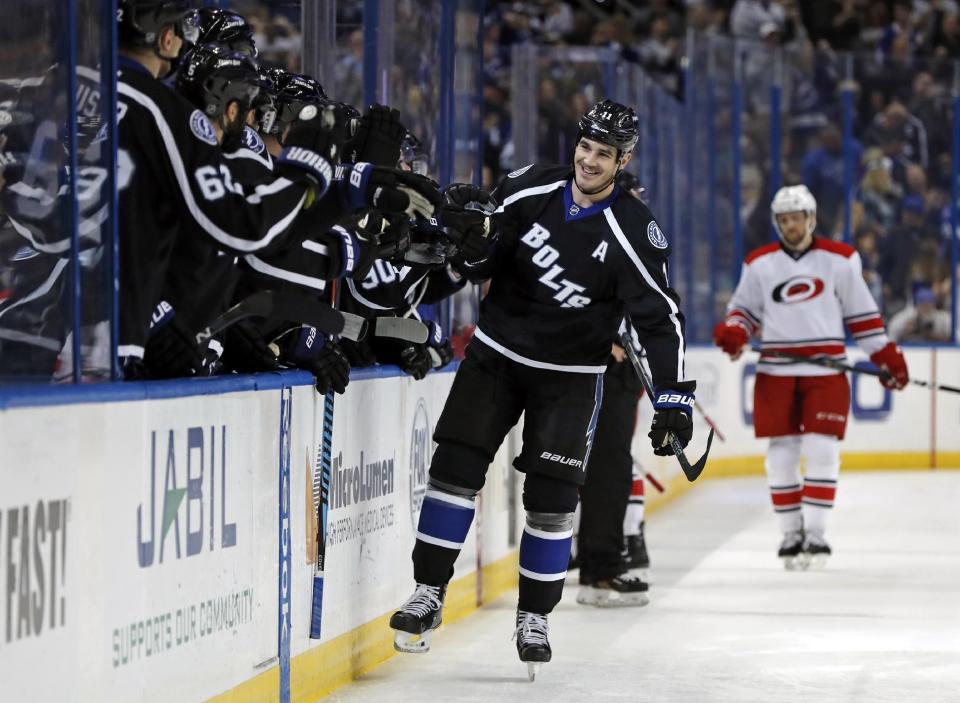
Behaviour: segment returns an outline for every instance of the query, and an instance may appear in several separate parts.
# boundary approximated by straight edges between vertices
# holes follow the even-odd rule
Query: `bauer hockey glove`
[[[348,211],[371,207],[388,212],[400,213],[404,212],[410,217],[430,218],[441,201],[441,196],[435,183],[430,179],[420,175],[395,169],[376,166],[365,162],[353,164],[343,164],[337,167],[335,175],[341,205]]]
[[[284,361],[298,368],[311,372],[315,377],[315,387],[320,394],[324,395],[332,389],[339,394],[343,394],[348,384],[351,367],[345,355],[334,342],[316,328],[311,326],[304,326],[288,337],[289,341],[283,355]]]
[[[432,362],[432,368],[436,369],[444,367],[452,361],[454,357],[452,346],[449,340],[443,332],[442,328],[435,321],[431,321],[427,323],[430,329],[430,333],[427,342],[427,350]]]
[[[491,252],[495,238],[491,232],[491,222],[489,217],[481,211],[468,209],[458,205],[446,204],[438,212],[438,223],[443,229],[448,238],[456,244],[463,259],[469,263],[476,263],[487,259]]]
[[[714,331],[714,338],[715,344],[719,347],[733,359],[736,360],[741,355],[743,347],[749,342],[749,335],[746,329],[739,323],[726,321],[722,321],[715,326]]]
[[[904,388],[909,381],[909,376],[906,362],[902,352],[895,342],[890,341],[878,351],[870,356],[870,361],[888,374],[879,379],[885,388],[898,390]]]
[[[347,157],[352,162],[368,162],[383,166],[396,166],[402,143],[407,131],[400,121],[399,111],[388,106],[374,104],[370,106],[359,122],[356,135],[347,147]]]
[[[181,322],[168,304],[165,313],[151,325],[147,342],[145,346],[144,363],[150,378],[159,379],[207,375],[204,369],[204,352],[197,343],[195,338]]]
[[[655,455],[666,456],[675,454],[668,440],[669,433],[675,435],[682,447],[686,447],[692,437],[692,412],[695,400],[694,392],[696,388],[696,381],[675,382],[670,388],[658,390],[653,399],[655,411],[649,434]]]

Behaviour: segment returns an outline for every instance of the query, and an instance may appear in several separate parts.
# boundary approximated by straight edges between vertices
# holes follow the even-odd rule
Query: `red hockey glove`
[[[714,340],[716,345],[735,360],[740,356],[742,349],[749,341],[749,336],[747,330],[741,325],[737,323],[730,323],[723,321],[716,325],[714,332]]]
[[[890,374],[881,378],[881,382],[884,387],[890,389],[902,389],[907,385],[909,378],[906,362],[901,350],[891,341],[881,349],[870,356],[870,360],[882,370]]]

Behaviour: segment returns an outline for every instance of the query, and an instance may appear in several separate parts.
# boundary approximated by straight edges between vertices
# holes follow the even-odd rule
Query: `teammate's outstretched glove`
[[[891,341],[881,349],[870,356],[870,360],[883,371],[886,371],[888,375],[880,377],[881,382],[884,387],[890,389],[903,389],[909,381],[909,376],[905,358],[896,343]]]
[[[172,315],[161,324],[153,326],[145,346],[144,363],[150,378],[159,379],[206,375],[204,368],[204,355],[194,336],[181,323],[178,317]]]
[[[656,391],[653,401],[655,411],[649,435],[655,454],[662,456],[674,455],[673,450],[669,443],[668,435],[672,433],[679,440],[681,447],[686,447],[692,437],[692,412],[695,400],[694,392],[696,388],[696,381],[675,382],[672,387]]]
[[[349,211],[370,207],[389,212],[399,213],[404,212],[410,217],[430,218],[441,201],[441,196],[435,183],[430,179],[420,175],[393,168],[386,168],[362,162],[354,164],[343,164],[337,167],[335,176],[342,205]]]
[[[452,362],[454,355],[452,345],[440,326],[435,322],[431,321],[427,323],[430,328],[430,334],[427,341],[427,350],[432,362],[432,368],[436,369],[441,368]]]
[[[370,106],[360,121],[356,135],[347,147],[347,157],[354,162],[367,162],[383,166],[393,166],[397,164],[400,148],[407,131],[400,121],[399,110],[376,104]]]
[[[715,326],[714,331],[714,340],[716,345],[735,360],[740,357],[744,346],[749,342],[749,336],[747,330],[740,324],[733,322],[722,321]]]
[[[461,206],[466,206],[472,203],[478,203],[486,209],[494,210],[497,206],[496,201],[491,194],[477,186],[472,184],[460,183],[454,183],[443,188],[444,203]]]
[[[410,375],[416,380],[422,380],[433,366],[433,362],[425,344],[412,344],[401,349],[400,356],[399,367],[406,373]]]

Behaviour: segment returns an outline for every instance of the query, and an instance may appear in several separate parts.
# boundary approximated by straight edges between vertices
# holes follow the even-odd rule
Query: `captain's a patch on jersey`
[[[242,136],[242,140],[245,147],[257,154],[261,154],[265,149],[265,145],[262,139],[254,130],[249,127],[245,127]]]
[[[529,170],[535,164],[531,164],[516,170],[512,172],[507,175],[508,178],[518,178]]]
[[[655,221],[651,221],[647,227],[647,236],[652,246],[658,249],[666,249],[668,246],[668,242],[666,238]]]
[[[194,110],[190,118],[190,128],[194,135],[200,140],[211,145],[217,145],[218,143],[216,134],[213,126],[209,119],[199,110]]]

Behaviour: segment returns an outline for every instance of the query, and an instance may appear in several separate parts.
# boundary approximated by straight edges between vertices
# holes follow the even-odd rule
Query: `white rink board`
[[[0,413],[0,451],[3,489],[0,499],[0,575],[6,605],[0,608],[0,675],[7,700],[193,700],[218,693],[254,675],[255,665],[276,655],[278,450],[279,390],[172,399],[16,409]],[[66,531],[53,529],[57,501],[67,504]],[[24,511],[29,511],[27,539],[22,530]],[[10,532],[16,515],[21,519],[18,533]],[[46,523],[36,520],[42,504]]]

